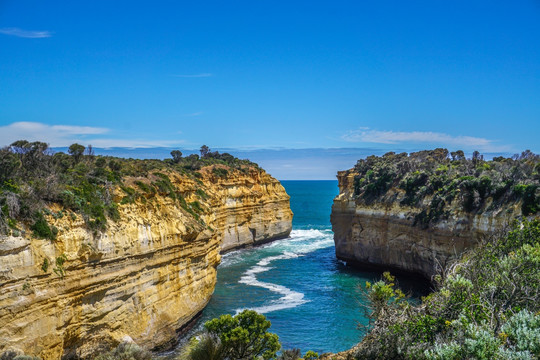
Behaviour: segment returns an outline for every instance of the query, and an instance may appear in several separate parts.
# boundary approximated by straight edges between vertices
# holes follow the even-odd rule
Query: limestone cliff
[[[538,173],[527,169],[538,169],[538,159],[528,160],[498,160],[502,163],[479,161],[473,163],[464,159],[451,160],[447,158],[448,152],[443,149],[438,149],[432,152],[398,155],[391,153],[381,157],[372,157],[360,162],[355,168],[338,173],[340,193],[334,200],[331,217],[337,257],[347,262],[372,267],[417,273],[429,278],[450,259],[457,256],[481,239],[503,229],[515,218],[536,210],[538,201]],[[532,200],[520,197],[518,191],[523,188],[532,189]],[[511,175],[523,171],[521,178]]]
[[[109,220],[105,231],[90,231],[81,216],[54,203],[49,204],[47,220],[59,230],[55,240],[33,238],[28,228],[16,236],[0,235],[0,353],[10,348],[47,359],[58,359],[64,356],[88,357],[96,349],[130,339],[147,348],[162,346],[174,339],[180,329],[194,318],[207,304],[214,289],[221,252],[289,236],[292,214],[289,205],[289,197],[280,183],[262,170],[252,167],[223,174],[214,170],[220,166],[204,167],[195,177],[172,171],[166,173],[177,197],[161,192],[147,192],[131,201],[122,202],[118,207],[119,217],[117,221]],[[126,187],[138,183],[141,188],[155,176],[151,174],[142,178],[132,177],[123,180]],[[116,186],[114,196],[118,201],[125,193]]]

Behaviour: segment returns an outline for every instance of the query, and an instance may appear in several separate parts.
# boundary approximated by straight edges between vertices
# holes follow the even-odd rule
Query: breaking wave
[[[273,242],[265,247],[269,249],[269,255],[263,258],[243,273],[238,282],[246,285],[263,288],[280,295],[278,299],[270,301],[263,306],[250,308],[262,314],[274,311],[297,307],[309,301],[310,300],[304,299],[304,294],[284,286],[262,281],[257,278],[258,274],[269,271],[274,268],[270,265],[276,261],[300,257],[317,250],[333,246],[333,236],[331,230],[321,230],[310,229],[306,230],[293,230],[289,238]],[[243,310],[244,309],[237,309],[237,313]]]

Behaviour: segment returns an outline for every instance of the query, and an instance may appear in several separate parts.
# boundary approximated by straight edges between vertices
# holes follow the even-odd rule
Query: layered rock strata
[[[331,221],[334,234],[336,256],[341,260],[362,266],[402,271],[419,274],[429,279],[445,264],[481,239],[505,228],[516,216],[521,215],[520,203],[512,203],[498,209],[477,214],[465,212],[459,205],[450,210],[449,216],[426,228],[415,224],[415,217],[420,213],[422,206],[416,207],[403,206],[400,202],[404,195],[402,190],[394,188],[390,189],[385,197],[391,201],[367,203],[358,200],[354,190],[355,170],[338,172],[340,193],[334,200],[331,217]],[[427,197],[423,200],[427,207],[432,198]]]
[[[109,222],[105,232],[90,232],[81,217],[54,204],[50,205],[51,214],[63,214],[46,219],[60,230],[55,241],[32,238],[30,230],[20,236],[4,236],[0,238],[0,351],[13,350],[47,359],[58,359],[62,357],[89,357],[98,349],[113,346],[123,341],[134,341],[147,349],[165,345],[177,336],[177,331],[194,318],[207,304],[214,289],[221,252],[289,236],[291,228],[292,213],[289,206],[289,197],[279,182],[261,170],[253,168],[243,172],[236,171],[224,177],[215,176],[211,168],[201,169],[199,179],[176,173],[167,174],[177,193],[185,200],[184,204],[165,194],[151,194],[136,201],[119,206],[120,220]],[[143,178],[126,179],[127,184],[137,181],[149,181]],[[122,192],[116,188],[117,197]]]

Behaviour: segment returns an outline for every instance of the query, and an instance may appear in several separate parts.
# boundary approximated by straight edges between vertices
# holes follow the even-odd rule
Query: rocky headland
[[[509,158],[497,157],[487,162],[477,151],[467,160],[462,151],[449,153],[445,148],[408,154],[388,153],[381,157],[371,156],[358,162],[355,168],[338,173],[340,193],[334,200],[331,219],[335,237],[337,257],[354,265],[422,275],[431,281],[434,290],[418,304],[410,303],[388,271],[380,281],[365,284],[364,291],[370,327],[361,342],[348,351],[337,354],[325,354],[321,359],[494,359],[538,359],[540,352],[537,339],[540,328],[539,304],[540,294],[540,223],[538,215],[540,208],[540,156],[527,151]]]
[[[48,155],[40,149],[32,155],[29,149],[40,145],[24,143],[2,151],[3,166],[8,160],[23,168],[38,158],[60,172],[65,171],[68,180],[55,174],[36,174],[35,179],[55,177],[59,183],[31,201],[34,207],[28,219],[20,209],[29,204],[28,193],[35,192],[35,182],[19,181],[4,174],[1,202],[3,209],[3,226],[0,238],[0,352],[10,350],[47,359],[90,357],[97,350],[113,347],[122,342],[132,341],[147,349],[170,345],[182,329],[200,313],[210,299],[216,282],[216,268],[223,252],[287,237],[291,230],[292,213],[289,206],[289,197],[280,183],[254,164],[213,152],[200,159],[179,159],[175,162],[141,161],[88,156]],[[105,216],[88,201],[95,194],[106,198],[102,204]],[[86,179],[100,179],[88,185]],[[56,167],[66,161],[66,168]]]
[[[492,161],[484,161],[480,154],[475,153],[473,159],[467,160],[462,152],[449,153],[445,148],[409,154],[399,154],[389,153],[381,157],[372,156],[358,162],[354,168],[338,173],[340,194],[334,200],[331,217],[337,257],[351,264],[419,274],[429,279],[450,261],[475,244],[499,231],[503,231],[514,219],[532,215],[540,209],[540,188],[538,184],[538,157],[528,151],[515,159],[496,158]]]

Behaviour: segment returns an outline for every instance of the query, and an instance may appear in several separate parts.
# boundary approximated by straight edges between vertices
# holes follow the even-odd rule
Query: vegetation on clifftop
[[[200,183],[201,169],[211,165],[216,177],[225,177],[232,171],[248,172],[250,168],[259,168],[256,164],[246,160],[240,160],[227,153],[212,152],[205,145],[201,150],[201,156],[194,154],[184,157],[178,149],[171,152],[172,158],[164,160],[149,160],[127,159],[105,156],[95,156],[91,147],[74,144],[69,147],[68,154],[60,152],[54,153],[46,143],[20,140],[0,150],[0,234],[10,234],[16,236],[29,229],[35,237],[54,240],[59,230],[49,224],[46,218],[81,215],[89,229],[96,231],[105,230],[108,219],[117,220],[119,216],[118,205],[146,199],[157,194],[171,197],[196,218],[201,211],[200,204],[196,201],[188,204],[181,194],[175,190],[167,173],[175,172],[191,178]],[[147,181],[135,181],[135,185],[126,183],[127,178],[145,177]],[[61,210],[53,212],[48,208],[54,203],[61,205]],[[114,190],[120,188],[123,194],[120,198],[114,196]],[[197,189],[197,195],[204,199],[206,195],[203,189]]]
[[[355,195],[358,201],[368,204],[375,202],[390,203],[397,201],[402,205],[421,209],[415,219],[415,224],[426,227],[448,216],[450,205],[457,206],[470,214],[496,210],[505,204],[521,202],[521,213],[526,216],[536,214],[540,209],[540,156],[528,151],[510,158],[498,157],[486,162],[478,152],[474,152],[471,159],[467,159],[462,151],[450,152],[440,148],[435,150],[396,154],[391,152],[381,157],[371,156],[357,162],[353,170]]]
[[[418,359],[441,360],[478,359],[540,359],[540,220],[517,222],[508,234],[495,236],[465,254],[436,278],[437,290],[423,299],[420,305],[411,305],[396,287],[392,276],[387,273],[384,279],[374,284],[367,284],[367,297],[370,303],[369,314],[372,322],[370,331],[358,347],[354,355],[356,359]]]

